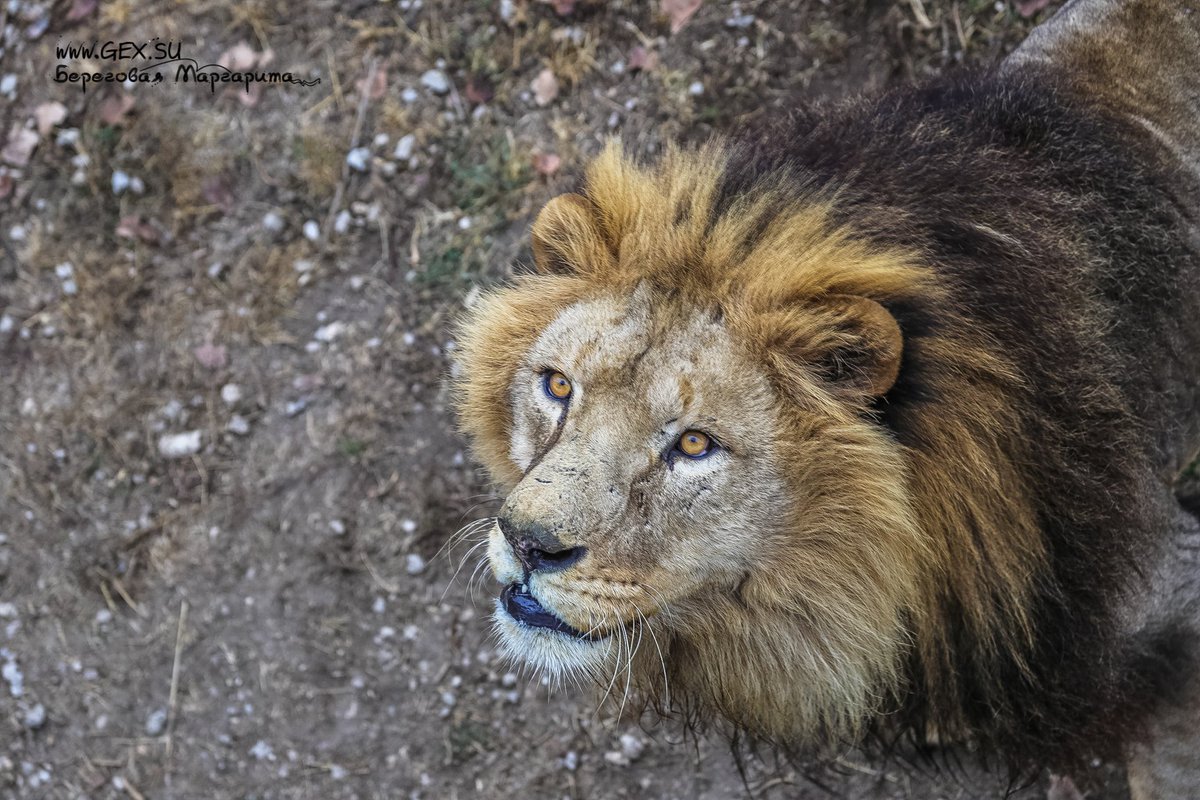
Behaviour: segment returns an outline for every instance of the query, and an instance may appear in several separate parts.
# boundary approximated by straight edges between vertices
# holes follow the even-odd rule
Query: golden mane
[[[1023,664],[1032,636],[1028,600],[1032,584],[1045,569],[1046,550],[1020,472],[1027,453],[1014,403],[1026,390],[1016,370],[986,337],[964,324],[919,250],[880,246],[835,220],[836,196],[787,188],[786,175],[774,175],[728,201],[721,198],[726,156],[719,147],[669,151],[655,167],[638,166],[613,143],[588,167],[583,193],[553,199],[532,226],[540,275],[524,276],[473,311],[464,336],[463,425],[493,475],[513,484],[521,476],[507,457],[508,374],[548,320],[573,301],[598,293],[628,292],[645,281],[662,293],[721,314],[732,334],[778,383],[788,439],[798,444],[789,470],[799,496],[791,529],[810,544],[806,557],[776,564],[776,574],[760,576],[756,607],[807,612],[824,605],[814,618],[862,628],[864,638],[850,646],[871,648],[869,633],[881,624],[866,615],[895,615],[909,631],[922,687],[905,687],[908,666],[902,658],[868,668],[874,685],[845,690],[859,699],[812,697],[818,706],[799,716],[837,735],[852,735],[870,714],[896,707],[905,689],[917,688],[929,697],[943,729],[966,724],[957,714],[960,675],[952,651],[970,640],[977,681],[997,662]],[[899,438],[865,420],[877,412],[869,393],[835,394],[815,389],[807,352],[844,343],[842,320],[821,312],[825,299],[846,296],[867,299],[888,308],[916,305],[937,307],[938,330],[904,344],[904,360],[938,363],[939,369],[922,374],[921,392],[951,400],[956,413],[911,414]],[[774,737],[795,727],[797,710],[742,682],[748,672],[709,653],[686,657],[684,645],[675,654],[727,715]],[[807,465],[805,444],[819,441],[837,436],[843,463],[816,475]],[[812,520],[812,506],[832,508],[849,501],[861,505],[839,528],[835,516]],[[843,592],[824,590],[819,581],[881,595],[851,608]],[[647,669],[645,693],[654,697],[658,672]],[[792,599],[801,585],[809,608],[798,609]],[[815,431],[813,409],[834,423]],[[780,635],[760,619],[762,636]],[[799,664],[799,648],[782,645]],[[782,646],[762,649],[779,658]]]

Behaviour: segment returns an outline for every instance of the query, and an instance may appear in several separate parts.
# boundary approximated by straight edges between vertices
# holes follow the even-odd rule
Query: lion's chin
[[[497,598],[493,620],[502,650],[510,657],[545,672],[553,678],[598,675],[609,661],[612,646],[610,640],[581,637],[552,627],[536,627],[519,621],[507,610],[503,601]]]

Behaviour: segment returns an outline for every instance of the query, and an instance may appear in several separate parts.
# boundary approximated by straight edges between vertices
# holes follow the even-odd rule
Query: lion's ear
[[[807,309],[772,314],[764,323],[772,329],[768,337],[777,364],[785,375],[798,365],[808,372],[813,370],[830,383],[835,392],[859,396],[882,397],[893,386],[899,375],[903,345],[901,330],[895,318],[879,302],[860,296],[834,294],[821,297]]]
[[[820,313],[836,333],[823,347],[810,354],[810,360],[820,365],[825,375],[836,384],[871,397],[881,397],[891,389],[899,375],[903,346],[903,336],[895,317],[876,301],[863,297],[847,295],[829,295],[820,300]]]
[[[589,271],[611,258],[610,248],[602,232],[592,203],[580,194],[564,194],[551,199],[543,208],[533,223],[531,235],[536,268],[543,274],[569,274]]]

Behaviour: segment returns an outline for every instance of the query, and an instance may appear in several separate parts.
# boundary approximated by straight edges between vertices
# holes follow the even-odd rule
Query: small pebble
[[[148,715],[145,724],[145,730],[147,735],[153,737],[159,736],[165,729],[168,715],[166,710],[161,708],[153,711]]]
[[[118,195],[127,190],[130,186],[130,178],[128,174],[121,170],[117,170],[112,173],[111,180],[112,192]]]
[[[264,215],[261,222],[262,226],[267,230],[271,232],[278,232],[282,230],[284,226],[284,221],[280,215],[272,211]]]
[[[343,334],[347,327],[344,322],[337,321],[321,326],[314,334],[314,338],[318,341],[327,343],[331,342]]]
[[[274,761],[276,757],[271,746],[264,740],[258,740],[248,753],[257,760],[261,761],[265,760]]]
[[[404,103],[409,104],[416,102],[419,98],[419,93],[411,87],[406,87],[401,93],[401,98]]]
[[[579,759],[578,754],[574,751],[568,751],[564,757],[562,762],[565,769],[569,771],[574,771],[578,768]]]
[[[302,232],[306,239],[310,241],[315,242],[319,240],[321,235],[319,224],[314,220],[308,220],[303,225]]]
[[[47,718],[46,710],[43,704],[39,703],[26,711],[24,719],[25,726],[30,730],[37,730],[44,726]]]
[[[741,14],[739,4],[735,3],[733,7],[734,14],[725,20],[726,27],[742,29],[748,27],[754,24],[755,18],[753,14]]]
[[[183,433],[165,435],[159,438],[158,449],[161,455],[168,458],[178,458],[193,455],[199,452],[201,448],[201,430],[194,430]]]
[[[228,405],[232,405],[238,403],[242,397],[242,392],[239,385],[232,383],[228,383],[223,386],[220,393],[221,398],[224,403]]]
[[[367,172],[370,165],[371,152],[369,148],[365,147],[358,147],[349,151],[346,157],[346,163],[354,170],[360,172]]]
[[[417,575],[423,572],[427,566],[423,557],[415,553],[411,553],[406,556],[406,571],[411,575]]]
[[[307,398],[301,398],[294,401],[289,401],[285,406],[285,414],[289,417],[295,417],[304,411],[307,407],[309,402]]]
[[[438,69],[433,69],[425,72],[420,79],[422,84],[432,92],[439,95],[443,95],[449,92],[451,87],[450,82],[445,73]]]
[[[411,158],[414,152],[416,143],[416,139],[415,135],[410,133],[404,136],[399,139],[393,152],[393,156],[396,160],[405,161]]]
[[[250,431],[250,423],[243,416],[234,414],[226,424],[226,429],[232,433],[239,436],[246,436]]]
[[[334,519],[329,522],[330,529],[337,535],[344,535],[346,532],[346,527],[343,521],[339,519]]]
[[[645,743],[637,737],[631,734],[622,734],[620,738],[621,751],[623,755],[631,761],[637,760],[643,753],[645,749]]]
[[[347,232],[352,218],[350,212],[346,210],[342,210],[336,215],[334,223],[334,231],[340,235]]]

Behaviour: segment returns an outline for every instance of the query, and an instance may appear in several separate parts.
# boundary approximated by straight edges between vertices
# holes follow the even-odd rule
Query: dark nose
[[[548,571],[564,569],[580,560],[586,553],[585,547],[567,547],[541,525],[536,523],[520,523],[502,515],[497,522],[501,531],[513,549],[518,559],[528,572],[540,570]]]

